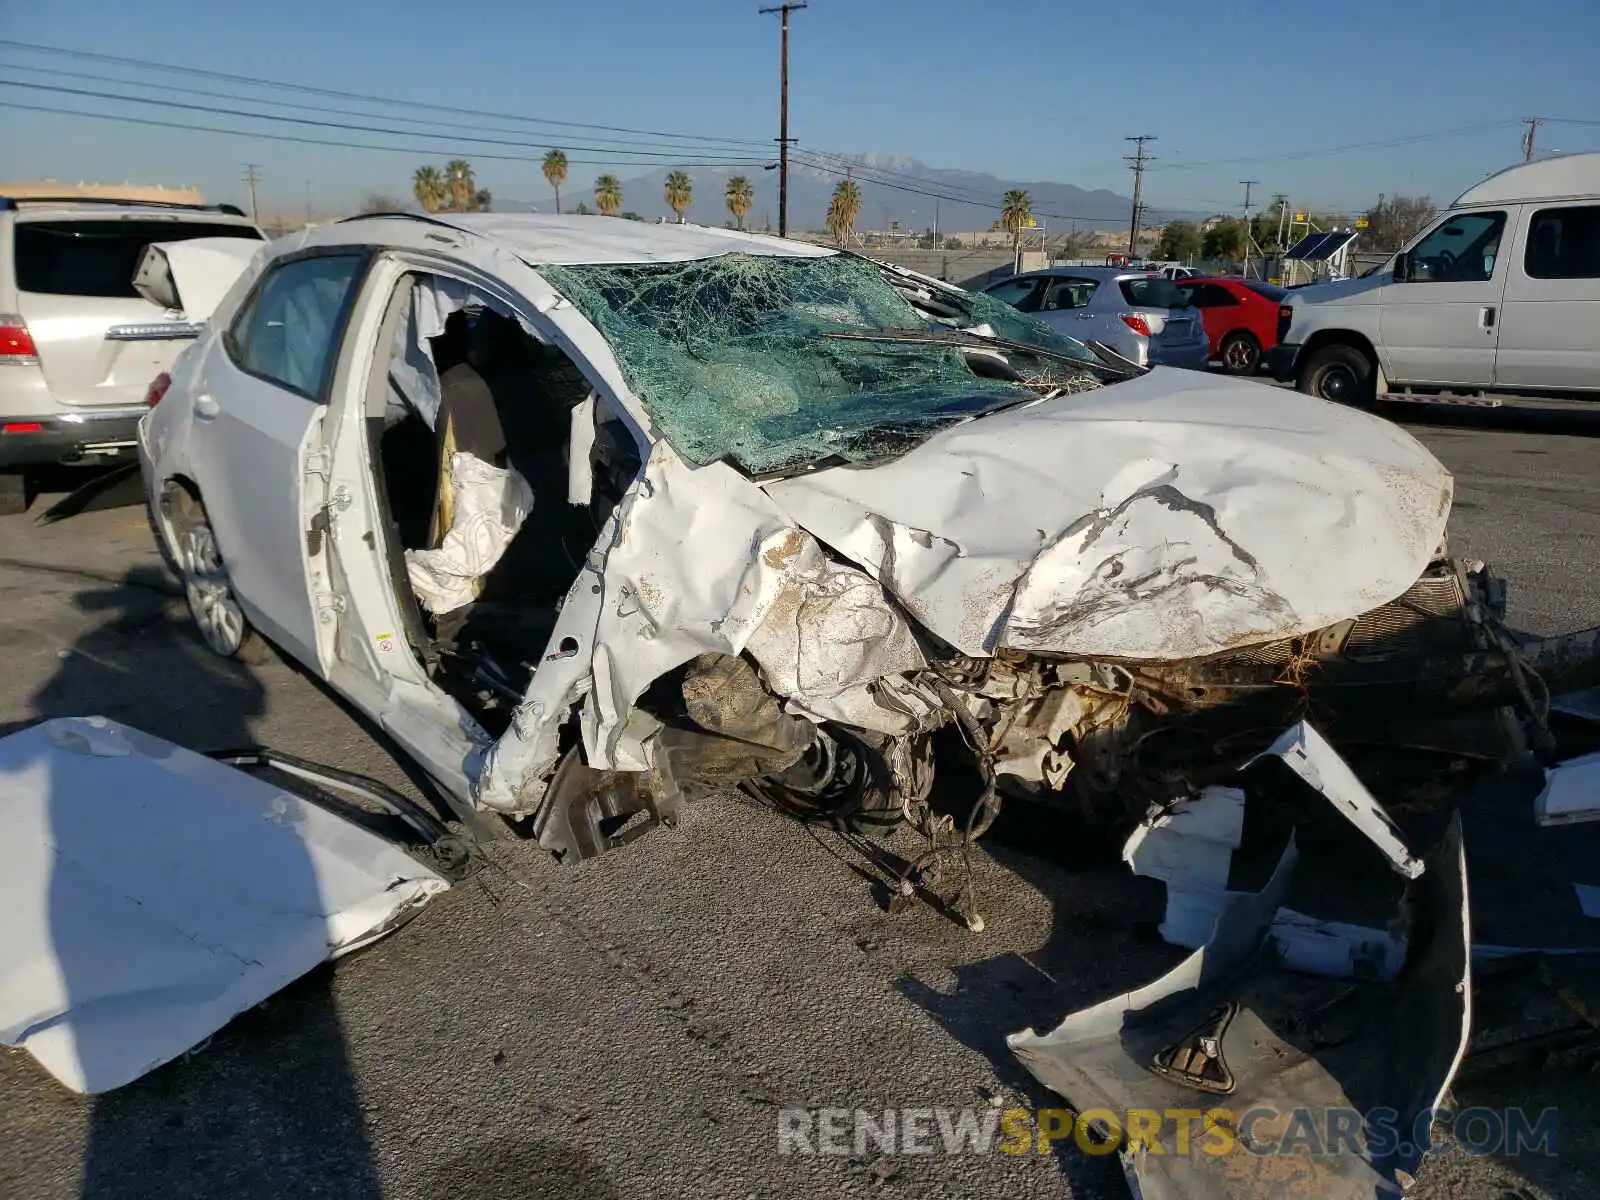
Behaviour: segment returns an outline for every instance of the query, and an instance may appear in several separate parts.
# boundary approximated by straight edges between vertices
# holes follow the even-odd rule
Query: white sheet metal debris
[[[1420,1115],[1441,1104],[1467,1050],[1471,1021],[1470,923],[1460,819],[1455,817],[1413,891],[1428,937],[1409,951],[1408,970],[1393,982],[1316,979],[1281,969],[1274,956],[1259,953],[1282,907],[1298,857],[1292,836],[1263,891],[1226,893],[1211,938],[1172,971],[1143,987],[1069,1015],[1050,1032],[1020,1031],[1006,1040],[1028,1070],[1080,1113],[1162,1112],[1166,1118],[1140,1133],[1119,1124],[1113,1134],[1134,1194],[1148,1200],[1252,1200],[1292,1195],[1348,1200],[1400,1195],[1423,1151],[1409,1140],[1386,1145],[1367,1128],[1351,1128],[1343,1141],[1276,1142],[1290,1113],[1325,1113],[1353,1106],[1394,1113],[1398,1130],[1413,1130]],[[1228,1150],[1220,1154],[1201,1113],[1216,1106],[1232,1114],[1222,1126]],[[1239,1121],[1238,1114],[1253,1112],[1266,1120]],[[1180,1135],[1173,1122],[1189,1123]]]
[[[361,947],[390,931],[407,912],[449,886],[444,879],[374,834],[261,780],[132,728],[98,717],[52,719],[0,740],[0,818],[8,832],[10,864],[0,880],[0,1042],[27,1050],[60,1082],[78,1092],[97,1093],[121,1086],[177,1056],[323,961]]]
[[[1417,878],[1425,868],[1422,861],[1412,856],[1388,814],[1360,781],[1348,765],[1309,722],[1301,721],[1287,730],[1261,755],[1247,763],[1246,768],[1270,756],[1279,758],[1325,799],[1383,853],[1395,870],[1410,880]]]
[[[1591,721],[1600,721],[1600,686],[1555,696],[1551,699],[1550,706],[1551,712]]]
[[[254,238],[212,237],[151,244],[142,252],[133,283],[136,289],[149,300],[169,309],[181,309],[188,320],[198,323],[207,320],[223,298],[245,272],[267,243]]]
[[[1591,918],[1600,918],[1600,887],[1584,884],[1573,884],[1580,909],[1584,916]]]
[[[1218,914],[1229,894],[1227,886],[1233,851],[1240,845],[1246,795],[1239,789],[1213,786],[1136,827],[1121,853],[1135,875],[1158,879],[1167,884],[1167,907],[1160,933],[1168,943],[1194,949],[1212,939]]]
[[[1227,889],[1233,854],[1241,843],[1246,797],[1240,789],[1212,786],[1143,822],[1130,836],[1121,855],[1136,875],[1158,879],[1167,884],[1167,902],[1160,935],[1169,943],[1192,949],[1207,945],[1215,935],[1219,915],[1237,894]],[[1271,918],[1269,935],[1278,956],[1288,966],[1320,975],[1392,980],[1404,963],[1407,944],[1403,922],[1398,919],[1385,929],[1319,918],[1283,906]],[[1411,856],[1383,809],[1315,729],[1303,721],[1286,732],[1265,755],[1280,756],[1364,834],[1400,873],[1413,880],[1422,871],[1423,862]]]
[[[1535,800],[1535,815],[1539,826],[1550,826],[1600,820],[1600,751],[1571,759],[1546,769],[1544,787]]]

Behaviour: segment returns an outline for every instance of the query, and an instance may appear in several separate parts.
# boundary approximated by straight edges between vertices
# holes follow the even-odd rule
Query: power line
[[[864,182],[891,189],[925,197],[967,205],[993,211],[1002,211],[1004,206],[1001,202],[979,200],[935,190],[920,188],[879,179],[864,178]],[[1064,220],[1103,221],[1105,216],[1080,213],[1048,212],[1033,210],[1031,215],[1047,219]],[[851,177],[851,169],[835,167],[819,160],[804,163],[814,169],[840,177]],[[804,152],[797,151],[796,156],[804,159]],[[860,168],[855,168],[855,175],[861,175]]]
[[[283,91],[352,100],[364,103],[496,119],[530,125],[556,125],[575,128],[586,128],[695,142],[697,151],[716,151],[704,153],[679,153],[678,157],[711,160],[736,153],[731,149],[721,151],[720,145],[756,148],[768,144],[748,139],[716,137],[646,130],[629,127],[558,121],[521,115],[377,96],[279,81],[112,55],[105,55],[0,39],[0,46],[130,67],[140,70],[155,70],[163,73],[162,90],[234,99],[238,93],[209,91],[186,84],[176,85],[170,80],[173,74],[188,74]],[[993,209],[1001,206],[973,194],[971,189],[884,167],[867,167],[846,156],[811,149],[808,157],[830,159],[836,162],[849,163],[863,180],[889,185],[881,176],[923,184],[931,197]],[[320,105],[314,106],[263,97],[246,97],[250,102],[285,108],[309,109],[320,112],[331,111]],[[91,79],[146,87],[146,82],[124,79],[105,79],[99,75],[88,75]],[[411,135],[420,131],[381,129],[355,131]],[[1100,219],[1074,214],[1044,214],[1039,215],[1064,219]],[[344,115],[387,119],[381,114],[345,111]],[[596,145],[579,147],[592,153],[607,153],[611,148]],[[82,77],[88,73],[66,71],[50,68],[55,75]],[[1,63],[23,70],[38,72],[45,69]],[[142,100],[146,98],[107,95],[107,99]],[[69,110],[60,110],[63,115],[93,115]],[[265,134],[238,131],[245,136],[265,137]],[[621,139],[593,138],[594,142],[615,142]],[[200,111],[213,112],[212,106],[198,106]],[[657,153],[654,157],[671,158],[672,153]],[[479,153],[479,158],[493,158],[489,154]],[[209,132],[230,132],[225,130],[201,130]],[[442,125],[446,122],[433,121],[428,123]],[[276,137],[271,140],[295,140]],[[307,138],[305,144],[316,144]],[[511,145],[532,145],[518,142]]]
[[[1328,147],[1197,161],[1171,163],[1160,169],[1166,171],[1189,170],[1217,166],[1310,158],[1367,149],[1387,148],[1482,132],[1517,124],[1516,121],[1500,120],[1379,140]]]
[[[411,131],[405,129],[264,112],[78,88],[0,79],[0,86],[164,108],[350,132],[405,136]],[[631,157],[659,159],[675,162],[690,157],[704,158],[726,155],[729,151],[719,150],[716,155],[675,151],[621,150],[606,146],[576,145],[573,149],[590,152],[626,154]],[[544,148],[542,143],[466,134],[431,134],[427,135],[446,138],[455,143],[470,143],[535,150]],[[256,136],[252,131],[236,131],[243,136]]]
[[[460,120],[451,121],[333,108],[322,102],[313,103],[253,96],[241,96],[236,92],[208,89],[162,80],[162,91],[239,101],[318,113],[324,115],[389,120],[404,119],[408,126],[429,125],[442,127],[442,135],[453,135],[467,123]],[[100,83],[147,88],[150,81],[59,68],[0,62],[0,69],[43,75],[53,78],[83,79]],[[708,138],[696,140],[696,148],[717,149],[724,153],[733,153],[735,149],[747,153],[752,144],[733,139]],[[589,135],[589,140],[609,146],[660,146],[659,139],[646,140]],[[474,121],[467,128],[490,131],[527,134],[526,130]],[[201,106],[204,111],[216,111],[210,106]],[[400,132],[420,132],[408,128]],[[18,86],[44,87],[39,84]],[[533,145],[518,141],[517,145]]]
[[[860,163],[850,156],[818,150],[807,150],[803,155],[798,151],[791,151],[791,156],[806,159],[824,159],[846,165],[867,182],[885,182],[880,177],[909,180],[931,189],[940,189],[936,194],[930,190],[929,196],[991,208],[999,208],[992,201],[976,194],[969,188],[962,188],[937,180],[884,167],[873,167]],[[763,143],[745,141],[741,139],[709,138],[692,149],[705,152],[691,155],[686,147],[683,151],[651,152],[652,157],[715,159],[736,153],[733,149],[723,149],[722,144],[732,147],[759,146]],[[50,68],[42,68],[10,63],[0,63],[0,67],[72,78],[81,78],[134,86],[145,86],[145,82],[135,79],[104,77],[97,74]],[[308,110],[329,115],[387,118],[383,115],[359,111],[330,109],[320,103],[315,105],[262,97],[246,97],[250,102],[278,107]],[[163,90],[182,93],[228,99],[238,98],[236,93],[197,88],[187,84],[174,84],[169,80],[163,80]],[[338,128],[349,128],[353,131],[411,135],[424,132],[416,129],[393,129],[386,127],[351,126],[346,123],[329,122],[325,124]],[[475,135],[457,135],[452,132],[436,134],[430,130],[428,136],[459,136],[461,141],[472,140],[486,143],[541,148],[533,143],[480,138]],[[594,153],[611,153],[611,144],[632,145],[637,143],[624,143],[622,139],[606,138],[592,138],[596,142],[603,142],[607,145],[582,146],[577,148]],[[92,93],[94,98],[123,100],[149,104],[161,103],[146,97],[132,97],[117,93]],[[457,111],[446,106],[433,106],[417,102],[390,100],[373,100],[380,103],[411,105],[415,103],[417,107]],[[71,89],[57,89],[44,85],[19,83],[15,84],[47,91],[60,90],[70,94],[79,94]],[[283,121],[290,119],[284,114],[251,113],[247,115]],[[226,112],[209,105],[189,106],[191,111]],[[421,123],[443,126],[448,131],[453,131],[456,124],[434,120]],[[518,121],[534,121],[534,119],[507,115],[500,119]],[[301,85],[271,84],[293,90],[301,90]],[[238,131],[244,136],[266,136],[254,132]],[[59,110],[66,115],[92,115],[65,110]],[[306,89],[319,95],[328,89]],[[221,73],[197,71],[196,73],[209,76]],[[672,135],[686,139],[691,135]],[[415,123],[416,119],[407,117],[408,122]],[[324,124],[307,120],[307,124]],[[790,145],[795,144],[796,139],[790,139]],[[823,164],[813,163],[817,167],[822,168]],[[0,47],[8,43],[0,40]],[[481,153],[478,157],[490,157]]]
[[[1141,214],[1142,182],[1147,163],[1154,157],[1146,153],[1145,144],[1150,141],[1157,140],[1156,135],[1136,135],[1123,139],[1136,144],[1135,154],[1124,159],[1132,164],[1134,172],[1134,183],[1128,252],[1130,257],[1136,254],[1136,246]]]
[[[965,192],[972,196],[972,203],[988,203],[984,198],[990,193],[976,193],[973,189],[890,168],[869,165],[862,162],[857,157],[812,149],[808,149],[795,154],[834,161],[865,177],[879,176],[910,181],[947,192]]]
[[[706,140],[700,135],[545,118],[365,94],[285,82],[129,57],[103,54],[0,38],[0,47],[131,67],[159,72],[164,76],[174,72],[272,89],[387,105],[418,108],[464,116],[510,120],[533,124],[692,141]],[[717,139],[754,147],[764,146],[768,143],[752,139]]]
[[[268,132],[243,130],[141,117],[92,112],[8,101],[3,107],[24,111],[110,121],[144,127],[163,128],[335,148],[411,154],[446,155],[453,153],[459,147],[410,145],[390,146]],[[526,155],[474,152],[476,159],[524,163],[528,161]],[[759,166],[759,160],[736,160],[723,158],[711,160],[711,165],[750,167]],[[594,159],[569,158],[569,163],[588,165],[616,165],[619,159],[610,157]],[[700,157],[690,155],[677,161]],[[638,165],[661,165],[654,163],[643,163]]]

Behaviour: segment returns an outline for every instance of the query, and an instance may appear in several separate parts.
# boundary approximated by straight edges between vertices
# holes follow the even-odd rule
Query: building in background
[[[204,193],[192,187],[174,187],[128,183],[108,184],[84,182],[71,183],[50,179],[11,182],[0,182],[0,195],[15,199],[74,197],[149,203],[205,205]]]

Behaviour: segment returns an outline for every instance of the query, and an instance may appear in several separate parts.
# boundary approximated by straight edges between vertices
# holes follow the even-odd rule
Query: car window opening
[[[417,648],[435,683],[465,706],[495,737],[504,731],[546,650],[560,607],[609,516],[641,465],[632,434],[603,403],[595,406],[593,438],[575,436],[574,412],[585,414],[593,391],[578,367],[561,350],[534,337],[515,316],[452,280],[415,276],[410,311],[385,354],[389,398],[376,437],[377,474],[389,509],[390,562],[403,608],[413,613],[425,643]],[[575,495],[569,463],[574,448],[587,457],[587,495]]]

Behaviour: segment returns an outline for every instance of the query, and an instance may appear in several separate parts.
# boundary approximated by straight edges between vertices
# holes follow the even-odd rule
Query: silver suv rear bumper
[[[132,460],[136,452],[138,421],[149,410],[142,406],[107,409],[89,409],[34,417],[14,415],[0,416],[0,470],[39,465],[110,465]]]

